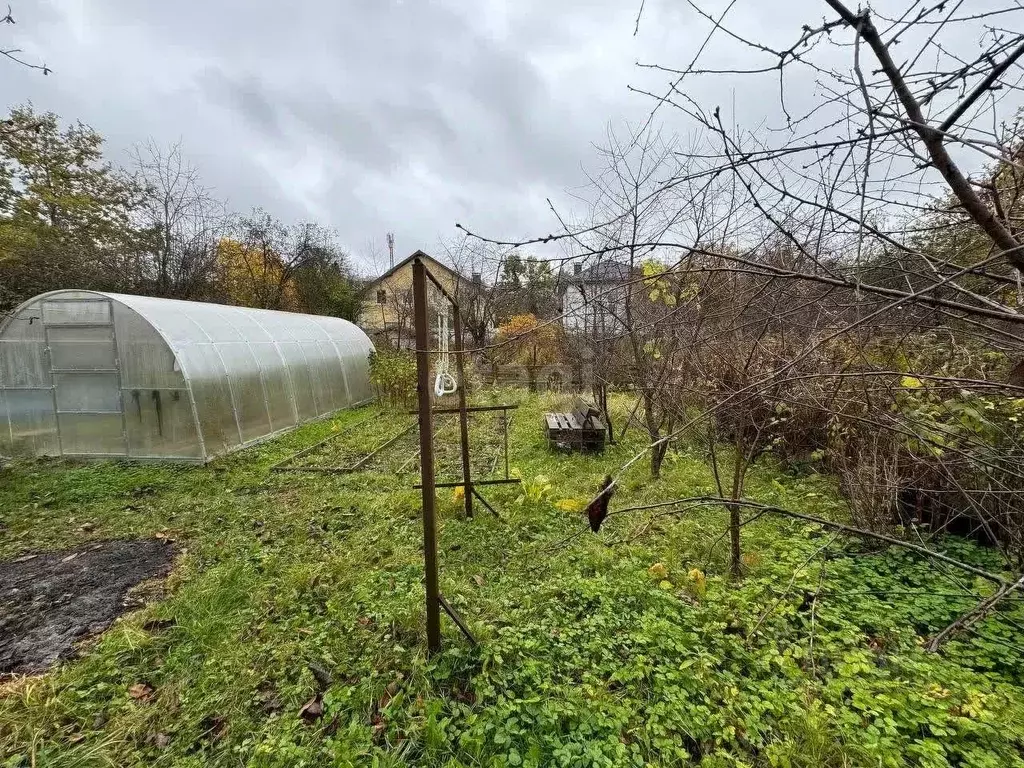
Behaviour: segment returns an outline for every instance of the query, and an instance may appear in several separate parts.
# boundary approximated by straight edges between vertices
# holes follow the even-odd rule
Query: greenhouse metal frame
[[[63,290],[42,294],[24,303],[0,324],[0,455],[45,455],[65,457],[203,462],[284,432],[306,422],[374,399],[367,360],[374,345],[358,326],[340,318],[93,291]]]

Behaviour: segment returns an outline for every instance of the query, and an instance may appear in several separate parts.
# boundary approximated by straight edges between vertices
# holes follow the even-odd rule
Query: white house
[[[563,327],[570,332],[586,333],[601,337],[615,335],[624,329],[623,311],[630,286],[631,271],[628,265],[612,261],[602,261],[585,268],[578,262],[573,264],[573,272],[560,274],[557,283]]]

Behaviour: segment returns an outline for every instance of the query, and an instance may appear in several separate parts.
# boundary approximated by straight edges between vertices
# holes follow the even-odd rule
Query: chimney
[[[582,263],[578,262],[574,262],[574,274],[579,276],[582,272]]]
[[[472,283],[478,286],[482,284],[482,274],[479,272],[472,272]]]

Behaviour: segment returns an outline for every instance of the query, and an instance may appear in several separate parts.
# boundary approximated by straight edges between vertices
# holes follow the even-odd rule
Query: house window
[[[385,304],[387,300],[386,295],[386,290],[382,289],[377,290],[377,303],[381,305]]]

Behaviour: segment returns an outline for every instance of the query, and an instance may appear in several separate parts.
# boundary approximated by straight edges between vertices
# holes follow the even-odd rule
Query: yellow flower
[[[691,583],[688,590],[697,598],[702,599],[706,593],[706,575],[699,569],[695,568],[688,571],[688,577]]]
[[[667,579],[668,572],[666,567],[662,562],[658,562],[649,567],[648,572],[652,577],[662,580]]]
[[[453,501],[460,501],[464,499],[465,491],[464,486],[458,486],[453,489],[452,495]]]

